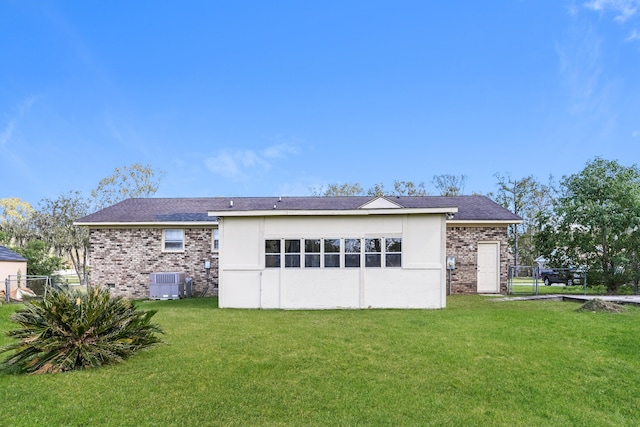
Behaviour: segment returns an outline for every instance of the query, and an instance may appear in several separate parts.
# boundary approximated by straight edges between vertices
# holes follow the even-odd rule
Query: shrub
[[[1,348],[0,353],[12,352],[0,365],[6,371],[24,373],[47,373],[92,368],[121,361],[143,349],[161,341],[155,333],[163,333],[159,326],[150,321],[156,311],[140,311],[130,301],[121,297],[112,298],[107,289],[98,287],[92,287],[84,294],[77,290],[55,289],[49,290],[43,300],[28,301],[24,307],[11,316],[11,320],[20,325],[21,329],[8,331],[7,335],[18,341]]]

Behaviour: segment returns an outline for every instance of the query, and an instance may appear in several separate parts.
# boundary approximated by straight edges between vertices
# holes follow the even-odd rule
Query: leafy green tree
[[[164,174],[164,171],[155,170],[149,165],[144,166],[140,164],[136,163],[128,166],[117,167],[112,175],[102,179],[98,184],[96,188],[92,190],[91,195],[95,209],[101,209],[119,202],[128,198],[144,198],[149,197],[156,193],[161,179]]]
[[[63,267],[63,260],[59,257],[51,255],[50,247],[42,241],[38,240],[31,240],[21,247],[13,247],[12,249],[27,259],[27,269],[26,274],[30,275],[45,276],[51,276]]]
[[[56,254],[68,258],[71,262],[81,284],[85,284],[87,269],[87,257],[89,237],[88,229],[74,225],[74,221],[88,214],[89,202],[78,193],[73,191],[53,199],[43,199],[37,212],[34,216],[34,223],[38,231],[39,236],[54,250]]]
[[[42,301],[29,300],[24,307],[11,316],[11,320],[20,325],[20,329],[10,331],[6,334],[17,341],[0,348],[0,352],[10,352],[9,356],[0,364],[5,371],[16,373],[53,373],[92,368],[122,361],[139,351],[160,342],[157,333],[162,333],[162,328],[150,321],[155,312],[138,310],[129,300],[118,297],[112,298],[107,288],[91,288],[85,293],[75,290],[50,290]]]
[[[577,266],[585,266],[591,271],[591,277],[597,277],[607,288],[607,293],[616,294],[621,285],[637,277],[637,245],[640,240],[640,169],[635,165],[628,167],[621,165],[616,161],[596,158],[586,164],[582,172],[563,178],[561,183],[562,191],[553,212],[554,220],[550,222],[540,237],[548,240],[547,256]]]
[[[509,245],[511,246],[515,265],[532,265],[539,254],[539,250],[534,243],[534,237],[539,228],[536,219],[551,209],[555,199],[555,188],[551,176],[548,184],[542,184],[532,175],[527,176],[519,179],[513,178],[509,175],[502,175],[496,174],[498,188],[497,193],[488,195],[496,202],[523,219],[522,223],[509,225]],[[524,242],[521,242],[521,236],[525,236]]]

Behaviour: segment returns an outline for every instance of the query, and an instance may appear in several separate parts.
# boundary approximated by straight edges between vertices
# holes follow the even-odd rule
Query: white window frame
[[[220,243],[219,232],[219,228],[217,227],[212,229],[212,244],[211,251],[216,253],[219,252]]]
[[[402,268],[402,260],[403,256],[402,245],[402,237],[385,237],[383,240],[383,248],[382,246],[383,254],[383,266],[386,268]],[[400,252],[394,251],[388,251],[389,244],[388,240],[399,240],[400,248]],[[392,266],[387,265],[389,256],[399,256],[399,261],[400,259],[399,265],[390,265]]]
[[[319,269],[324,267],[322,260],[322,253],[323,239],[319,238],[304,238],[301,245],[303,265],[304,268]],[[307,242],[311,241],[317,241],[319,246],[318,248],[318,252],[307,252]],[[307,265],[307,256],[317,257],[318,261],[318,265],[315,266],[311,265]]]
[[[320,238],[293,238],[265,239],[265,245],[267,241],[278,241],[280,252],[268,253],[265,248],[265,268],[283,268],[324,269],[357,269],[402,268],[403,255],[402,242],[402,235],[393,235],[385,237],[378,235],[373,235],[364,237]],[[339,244],[339,252],[325,252],[325,240],[337,240]],[[320,241],[320,252],[306,252],[307,241]],[[339,256],[339,266],[326,267],[325,255]],[[353,240],[359,242],[359,252],[347,252],[347,240]],[[380,246],[380,251],[367,251],[366,245],[368,240],[377,240]],[[388,251],[388,244],[391,239],[400,241],[400,252]],[[299,252],[287,252],[287,245],[288,241],[297,241],[300,248]],[[320,258],[320,266],[307,265],[307,255],[312,255]],[[379,257],[379,265],[367,265],[367,255]],[[347,256],[357,257],[359,266],[347,266]],[[399,265],[387,265],[388,256],[399,257]],[[267,267],[267,258],[279,259],[279,266]],[[286,265],[291,263],[287,257],[294,258],[298,261],[292,265]]]
[[[170,228],[172,229],[163,229],[162,234],[162,252],[185,252],[185,229]],[[179,232],[180,236],[180,239],[167,239],[167,232]],[[168,248],[166,243],[176,243],[179,242],[181,247],[177,248]]]

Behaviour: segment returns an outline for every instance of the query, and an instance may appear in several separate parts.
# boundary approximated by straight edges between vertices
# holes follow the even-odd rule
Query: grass
[[[538,281],[538,294],[542,295],[553,294],[585,295],[585,290],[583,285],[578,285],[568,286],[557,284],[546,287],[542,281]],[[531,295],[535,294],[535,282],[530,278],[511,278],[511,294],[524,294]],[[586,290],[586,295],[604,295],[607,291],[604,285],[593,286],[589,285]],[[624,285],[618,291],[618,295],[630,295],[634,294],[634,289],[633,285]]]
[[[140,354],[125,363],[95,370],[42,376],[0,376],[0,425],[24,426],[45,425],[106,425],[129,426],[175,425],[274,426],[299,425],[311,426],[500,425],[518,426],[573,425],[615,426],[640,424],[640,338],[636,332],[640,319],[640,308],[628,307],[620,314],[576,312],[577,304],[553,301],[518,301],[498,302],[482,296],[452,296],[446,310],[370,310],[284,311],[216,309],[216,299],[140,302],[143,309],[159,309],[154,319],[164,328],[166,344]],[[17,305],[0,306],[0,332],[14,327],[7,319]]]

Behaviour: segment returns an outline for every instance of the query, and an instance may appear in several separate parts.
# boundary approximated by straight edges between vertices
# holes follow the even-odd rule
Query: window
[[[213,231],[213,251],[219,251],[219,229],[217,228],[216,227]]]
[[[300,240],[285,240],[285,268],[298,268],[301,266],[300,259],[300,251],[301,249]]]
[[[279,268],[281,264],[281,259],[280,255],[281,251],[281,240],[265,240],[265,268]]]
[[[360,267],[361,239],[345,239],[345,253],[344,257],[345,263],[345,267]]]
[[[305,239],[305,268],[320,268],[320,250],[321,248],[320,239]]]
[[[347,238],[343,239],[338,238],[314,239],[279,239],[265,240],[265,268],[272,268],[307,268],[311,269],[330,268],[359,268],[363,266],[369,268],[402,268],[402,238],[398,237],[392,238],[375,237],[362,239]],[[214,232],[214,239],[217,240],[217,233]]]
[[[165,229],[163,235],[163,251],[184,251],[184,230],[180,229]]]
[[[382,257],[381,239],[377,238],[373,239],[365,239],[365,267],[381,267],[381,263]]]
[[[340,239],[324,239],[324,268],[340,268]]]
[[[385,267],[402,267],[402,238],[385,238]]]

